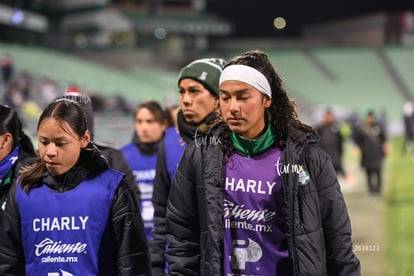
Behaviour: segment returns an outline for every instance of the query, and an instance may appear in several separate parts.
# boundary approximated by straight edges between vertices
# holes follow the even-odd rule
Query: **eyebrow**
[[[51,139],[51,138],[46,137],[42,136],[38,136],[39,139],[43,139],[51,141],[58,141],[67,140],[67,138],[65,137],[56,137]]]
[[[157,121],[156,118],[147,119],[135,118],[135,121]]]
[[[180,89],[184,90],[187,89],[187,90],[190,89],[201,88],[205,88],[205,86],[201,83],[200,83],[197,81],[195,81],[196,83],[185,87],[180,85],[179,88]]]
[[[230,94],[238,95],[242,94],[249,93],[251,89],[250,88],[246,88],[244,89],[238,90],[232,93],[220,89],[220,93],[227,94],[227,95]]]

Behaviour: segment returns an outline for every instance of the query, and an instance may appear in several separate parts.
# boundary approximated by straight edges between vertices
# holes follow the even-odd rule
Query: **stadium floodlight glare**
[[[23,12],[21,10],[17,10],[13,15],[11,18],[11,23],[15,25],[19,25],[20,24],[24,21],[25,17]]]
[[[287,23],[286,22],[285,18],[281,17],[276,17],[273,22],[274,27],[279,30],[283,29],[285,28]]]
[[[154,37],[159,40],[161,40],[165,38],[167,34],[167,32],[164,27],[159,27],[154,30]]]

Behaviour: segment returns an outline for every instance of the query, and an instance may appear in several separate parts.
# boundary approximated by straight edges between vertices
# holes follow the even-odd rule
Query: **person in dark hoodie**
[[[154,222],[153,223],[154,210],[152,205],[153,187],[153,183],[155,176],[157,158],[158,146],[164,135],[164,132],[167,126],[167,119],[164,111],[157,101],[148,101],[140,103],[133,113],[134,131],[133,140],[129,143],[120,148],[121,149],[135,177],[135,184],[141,192],[140,209],[146,231],[147,239],[151,240],[151,233]]]
[[[251,50],[231,59],[220,76],[220,105],[223,121],[212,128],[209,133],[188,145],[179,163],[169,195],[166,218],[167,234],[169,245],[166,252],[170,275],[316,275],[320,276],[345,275],[360,275],[360,263],[353,251],[350,219],[331,159],[317,144],[318,138],[315,130],[299,121],[294,103],[288,96],[282,85],[282,81],[265,53],[259,50]]]
[[[17,112],[8,106],[0,105],[0,209],[0,223],[5,209],[7,196],[11,186],[19,174],[19,169],[23,166],[29,165],[38,158],[32,142],[30,138],[23,130],[21,121]]]
[[[154,227],[152,231],[152,238],[150,241],[150,249],[153,272],[154,275],[164,275],[166,271],[166,266],[165,251],[167,244],[165,233],[165,214],[169,192],[178,163],[187,144],[194,140],[200,134],[205,133],[221,119],[218,107],[218,81],[225,62],[222,58],[204,58],[192,61],[181,69],[178,76],[178,85],[180,106],[175,119],[176,124],[166,130],[164,139],[159,148],[154,185],[153,201],[154,213]]]
[[[40,157],[34,164],[21,170],[20,176],[9,192],[5,213],[1,226],[0,253],[0,275],[53,275],[62,273],[66,275],[151,275],[150,259],[143,224],[135,198],[125,181],[122,173],[109,168],[105,159],[91,141],[86,118],[80,106],[74,101],[67,99],[57,99],[46,107],[40,116],[37,127],[38,135],[38,149]]]
[[[354,140],[360,151],[360,166],[364,169],[367,181],[368,191],[370,195],[377,196],[381,195],[382,191],[383,177],[383,162],[388,153],[387,135],[384,127],[378,120],[375,110],[371,107],[366,107],[364,109],[361,121],[355,129]]]
[[[341,132],[341,123],[335,118],[334,111],[328,108],[324,113],[322,121],[316,126],[316,130],[320,138],[319,145],[332,159],[333,164],[338,176],[346,177],[346,175],[343,164],[344,142],[345,138]]]

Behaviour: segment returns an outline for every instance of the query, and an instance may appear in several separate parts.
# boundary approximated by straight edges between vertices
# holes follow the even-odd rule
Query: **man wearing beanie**
[[[152,199],[154,208],[154,226],[152,232],[152,239],[149,243],[152,265],[152,271],[155,276],[166,274],[166,267],[165,250],[167,245],[165,233],[165,219],[168,196],[175,172],[182,154],[187,144],[193,141],[197,138],[208,132],[221,118],[218,108],[219,86],[219,79],[225,63],[224,59],[216,58],[205,58],[195,60],[181,69],[178,76],[178,85],[180,108],[177,114],[177,125],[166,130],[164,140],[160,145],[158,153],[156,172],[156,176],[154,182],[154,190]]]
[[[218,98],[219,92],[218,80],[221,74],[224,63],[224,59],[210,58],[200,59],[194,61],[190,63],[181,70],[179,74],[178,81],[178,85],[180,85],[181,80],[187,78],[195,80],[203,84],[208,91],[215,97]]]

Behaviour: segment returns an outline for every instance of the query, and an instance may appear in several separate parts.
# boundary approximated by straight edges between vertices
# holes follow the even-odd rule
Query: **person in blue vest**
[[[154,185],[153,203],[154,209],[154,226],[150,243],[150,249],[152,266],[154,275],[164,275],[166,271],[165,249],[167,245],[165,233],[165,213],[169,192],[178,163],[187,144],[194,140],[198,136],[205,133],[221,119],[220,113],[218,107],[218,81],[226,60],[219,58],[203,58],[192,61],[181,69],[178,76],[179,107],[176,120],[176,125],[167,129],[163,141],[160,145]]]
[[[19,169],[23,166],[28,165],[37,159],[37,155],[30,137],[25,133],[22,127],[22,123],[17,112],[8,106],[4,105],[0,105],[0,209],[0,223],[5,209],[7,196],[11,186],[19,174]]]
[[[170,275],[316,275],[320,276],[345,275],[360,275],[360,263],[353,251],[350,220],[331,159],[317,144],[318,137],[315,130],[298,119],[294,102],[289,98],[278,75],[265,52],[258,50],[251,50],[231,59],[220,76],[220,105],[223,121],[212,128],[209,133],[188,145],[179,163],[169,195],[166,217],[167,235],[169,244],[166,253]]]
[[[154,211],[152,204],[153,188],[153,183],[155,176],[157,158],[158,146],[164,135],[165,130],[167,126],[167,121],[165,112],[157,101],[148,101],[140,103],[133,113],[134,127],[134,131],[133,140],[129,143],[120,148],[134,175],[137,186],[141,192],[140,205],[141,215],[143,219],[146,232],[147,240],[151,240],[151,233],[154,223],[153,219]]]
[[[41,114],[37,125],[39,158],[37,162],[21,169],[20,177],[10,190],[1,227],[0,252],[0,275],[151,275],[151,269],[148,248],[143,224],[134,195],[125,182],[123,174],[109,168],[107,162],[91,141],[86,119],[81,107],[75,101],[68,99],[58,99],[48,105]]]

